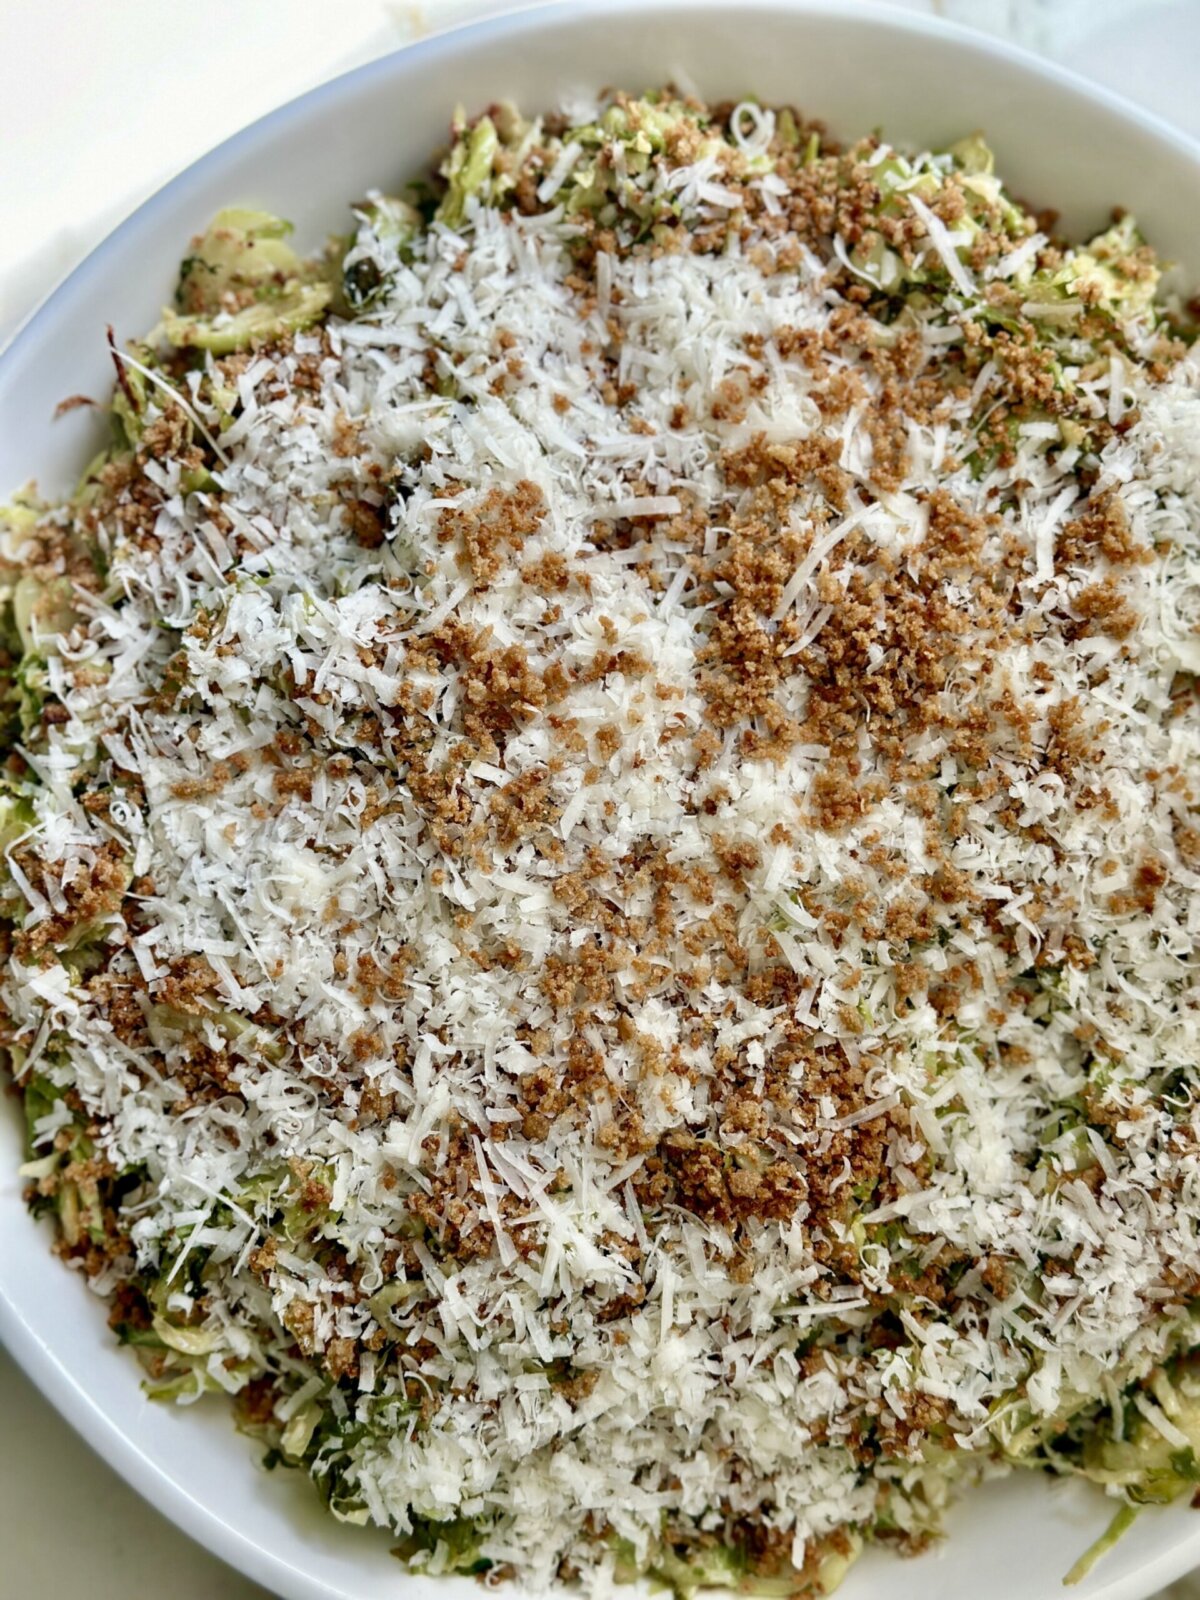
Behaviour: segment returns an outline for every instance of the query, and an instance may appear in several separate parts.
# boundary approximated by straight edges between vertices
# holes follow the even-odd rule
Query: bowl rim
[[[153,234],[164,201],[200,184],[244,147],[305,121],[316,108],[352,100],[362,85],[390,75],[400,57],[434,71],[449,63],[463,40],[497,42],[535,30],[540,22],[579,21],[600,16],[642,18],[648,13],[743,13],[742,0],[521,0],[498,11],[452,22],[320,83],[244,126],[166,180],[121,221],[21,319],[0,352],[0,388],[56,321],[108,271],[110,259],[140,236]],[[275,1550],[264,1547],[193,1496],[174,1475],[141,1449],[41,1336],[0,1279],[0,1345],[84,1442],[152,1507],[207,1550],[255,1582],[299,1600],[340,1600],[339,1591]],[[878,25],[924,37],[952,39],[978,55],[1007,62],[1052,90],[1064,90],[1093,102],[1186,157],[1200,169],[1200,139],[1106,86],[1017,44],[929,13],[911,11],[888,0],[749,0],[746,10],[844,21],[857,27]],[[1200,1564],[1200,1518],[1195,1531],[1146,1563],[1134,1579],[1120,1578],[1091,1591],[1095,1600],[1135,1600],[1171,1583]]]

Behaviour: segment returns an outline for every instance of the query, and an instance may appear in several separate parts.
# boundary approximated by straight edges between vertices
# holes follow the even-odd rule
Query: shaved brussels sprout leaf
[[[403,1538],[395,1553],[408,1562],[421,1555],[421,1570],[432,1574],[467,1573],[485,1572],[491,1563],[480,1555],[480,1535],[473,1521],[463,1518],[440,1521],[429,1518],[414,1518],[412,1531]]]
[[[42,579],[27,573],[18,578],[12,593],[13,615],[20,640],[25,652],[40,651],[43,655],[53,650],[56,639],[68,632],[81,618],[75,605],[73,585],[67,578]]]
[[[164,342],[179,349],[197,349],[223,355],[306,328],[319,320],[333,299],[330,263],[305,264],[287,241],[292,225],[270,213],[233,207],[218,213],[204,234],[194,240],[192,253],[182,261],[173,308],[167,310],[149,342]]]
[[[272,281],[281,284],[299,275],[301,263],[294,249],[285,242],[291,231],[291,224],[269,213],[233,207],[217,213],[206,232],[194,241],[192,253],[182,261],[175,297],[177,309],[186,314],[212,314],[228,307],[228,298]]]
[[[1113,1439],[1111,1425],[1092,1429],[1084,1443],[1080,1472],[1109,1489],[1120,1488],[1133,1502],[1166,1504],[1194,1489],[1200,1478],[1196,1452],[1200,1447],[1200,1359],[1190,1359],[1158,1372],[1148,1384],[1154,1398],[1143,1388],[1137,1395],[1121,1439]],[[1157,1409],[1166,1419],[1162,1426],[1185,1436],[1187,1446],[1172,1442],[1153,1421]]]
[[[320,320],[332,301],[333,291],[329,284],[291,281],[276,297],[255,302],[234,314],[222,313],[214,316],[165,313],[160,328],[162,336],[177,349],[196,348],[223,355],[309,327]]]
[[[42,1074],[33,1071],[23,1083],[23,1105],[26,1127],[26,1153],[31,1158],[37,1155],[45,1141],[38,1138],[36,1130],[39,1122],[51,1112],[65,1091]]]
[[[1055,270],[1032,275],[1026,291],[1028,299],[1036,305],[1058,308],[1073,316],[1081,316],[1089,307],[1122,318],[1139,314],[1152,307],[1162,272],[1146,255],[1144,243],[1133,218],[1127,215],[1109,229],[1094,237],[1083,248],[1072,251]]]
[[[1139,1507],[1127,1504],[1120,1507],[1113,1517],[1105,1531],[1078,1559],[1063,1578],[1063,1586],[1074,1586],[1085,1579],[1104,1555],[1111,1551],[1133,1524],[1139,1513]]]
[[[954,159],[956,165],[962,172],[973,175],[978,174],[991,175],[994,171],[995,165],[994,154],[980,132],[976,132],[957,141],[949,147],[949,153]]]
[[[41,508],[31,488],[16,494],[10,503],[0,507],[0,529],[19,538],[26,537],[32,533],[38,522]]]
[[[447,182],[447,191],[437,211],[436,220],[452,228],[458,227],[464,222],[468,200],[483,190],[492,177],[495,160],[500,148],[500,140],[495,124],[489,116],[484,116],[471,127],[460,132],[441,171]]]

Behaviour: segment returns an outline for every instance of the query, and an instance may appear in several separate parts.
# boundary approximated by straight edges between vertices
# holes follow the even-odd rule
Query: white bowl
[[[794,101],[848,135],[881,125],[895,140],[938,145],[976,128],[985,129],[1017,194],[1061,209],[1067,229],[1080,232],[1103,225],[1114,202],[1133,208],[1161,250],[1200,271],[1200,146],[1110,94],[1012,48],[945,25],[853,0],[577,0],[471,25],[414,46],[308,94],[236,136],[176,179],[117,230],[40,309],[0,360],[0,496],[35,475],[44,489],[64,489],[90,452],[99,423],[83,409],[51,422],[57,401],[80,391],[102,397],[112,381],[104,325],[129,338],[154,323],[188,237],[224,204],[255,203],[294,219],[301,241],[312,245],[344,223],[346,203],[375,183],[383,187],[422,168],[458,100],[473,108],[503,96],[540,109],[574,89],[613,84],[647,88],[679,73],[708,95]],[[264,1474],[221,1403],[183,1411],[144,1400],[137,1365],[105,1332],[104,1307],[48,1254],[48,1233],[30,1221],[20,1200],[18,1119],[0,1106],[0,1338],[60,1411],[131,1484],[209,1549],[290,1600],[377,1600],[406,1592],[420,1600],[450,1600],[480,1593],[472,1582],[410,1578],[390,1555],[386,1535],[341,1527],[322,1511],[306,1480],[286,1471]],[[841,1591],[847,1600],[888,1592],[892,1600],[1046,1600],[1061,1593],[1061,1576],[1107,1521],[1113,1505],[1083,1486],[1022,1475],[966,1496],[950,1518],[946,1546],[916,1563],[870,1552]],[[1141,1600],[1200,1561],[1200,1518],[1181,1507],[1147,1514],[1077,1592],[1094,1600]]]

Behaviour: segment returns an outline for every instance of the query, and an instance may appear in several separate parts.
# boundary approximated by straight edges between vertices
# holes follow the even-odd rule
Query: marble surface
[[[449,21],[501,8],[491,0],[253,0],[211,0],[187,25],[175,0],[38,0],[0,0],[0,106],[4,107],[5,153],[20,149],[20,159],[0,161],[0,343],[64,273],[125,214],[187,162],[260,114],[312,85]],[[123,1600],[140,1593],[187,1600],[261,1600],[264,1594],[193,1544],[142,1501],[81,1443],[0,1351],[0,1600],[87,1593],[88,1600]],[[1200,133],[1193,64],[1200,59],[1200,0],[895,0],[1022,39]],[[1173,1587],[1169,1600],[1200,1600],[1199,1576]]]

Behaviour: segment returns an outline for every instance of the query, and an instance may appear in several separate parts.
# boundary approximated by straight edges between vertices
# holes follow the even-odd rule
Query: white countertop
[[[490,0],[257,0],[207,0],[201,14],[184,13],[175,0],[131,0],[81,6],[77,0],[0,1],[0,93],[9,159],[0,164],[0,238],[6,242],[0,276],[0,343],[61,276],[146,195],[195,157],[267,110],[328,77],[396,47],[431,26],[505,7]],[[0,1351],[0,1600],[79,1594],[90,1600],[123,1600],[142,1593],[177,1600],[250,1600],[264,1595],[186,1539],[140,1499],[82,1444]],[[1200,134],[1200,108],[1192,70],[1200,57],[1200,0],[895,0],[1017,36]],[[1171,1590],[1172,1600],[1200,1600],[1199,1576]]]

